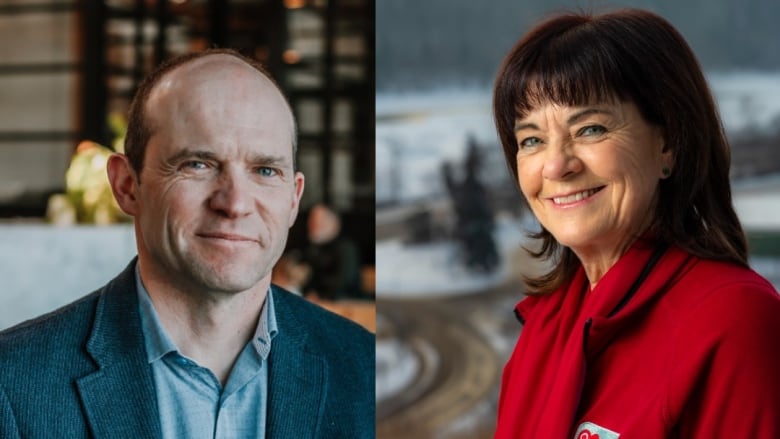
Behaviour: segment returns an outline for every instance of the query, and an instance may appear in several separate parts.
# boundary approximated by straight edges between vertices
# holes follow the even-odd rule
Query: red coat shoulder
[[[772,285],[758,274],[747,268],[720,262],[700,260],[663,301],[674,308],[678,321],[671,336],[673,365],[670,376],[666,415],[676,419],[682,437],[740,437],[773,438],[780,437],[780,338],[780,297]]]

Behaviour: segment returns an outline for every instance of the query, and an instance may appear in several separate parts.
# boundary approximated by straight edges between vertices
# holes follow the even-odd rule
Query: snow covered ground
[[[410,385],[420,372],[421,362],[409,346],[405,344],[400,340],[394,338],[385,340],[379,339],[376,344],[376,401],[382,401],[397,395]]]
[[[708,76],[708,80],[715,96],[725,127],[727,131],[736,131],[750,128],[761,130],[770,128],[775,129],[780,116],[780,73],[747,73],[715,73]]]
[[[766,177],[754,178],[738,182],[733,187],[735,209],[744,228],[750,230],[773,230],[780,231],[780,175],[771,175]]]
[[[378,267],[376,281],[377,298],[409,298],[443,296],[477,292],[499,285],[508,279],[512,271],[511,255],[522,245],[527,242],[524,225],[512,220],[498,220],[494,236],[501,259],[500,267],[491,274],[474,273],[466,269],[459,261],[457,244],[453,241],[440,241],[423,244],[408,245],[396,240],[379,241],[376,245],[376,262]]]
[[[377,96],[376,155],[377,176],[376,189],[376,199],[378,203],[394,199],[409,201],[433,195],[444,195],[444,190],[440,169],[443,161],[459,161],[463,157],[468,136],[473,136],[478,142],[490,145],[497,145],[490,105],[490,94],[488,90],[457,90],[408,95]],[[506,175],[505,165],[501,164],[500,171]]]

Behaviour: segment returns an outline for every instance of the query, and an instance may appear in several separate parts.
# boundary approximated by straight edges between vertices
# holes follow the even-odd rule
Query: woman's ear
[[[659,134],[658,132],[660,142],[661,152],[660,160],[661,164],[661,179],[665,179],[669,177],[673,172],[674,167],[675,163],[675,152],[673,148],[667,142],[663,133],[659,128]]]
[[[107,172],[109,181],[114,196],[121,209],[127,214],[134,217],[138,211],[137,199],[136,194],[138,185],[137,182],[137,176],[127,158],[124,154],[115,153],[110,156],[107,165]]]
[[[662,153],[662,178],[668,178],[672,173],[674,168],[675,160],[675,155],[673,149],[666,146]]]

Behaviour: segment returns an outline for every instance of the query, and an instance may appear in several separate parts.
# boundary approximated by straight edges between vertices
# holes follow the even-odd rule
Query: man
[[[215,50],[179,58],[161,67],[142,84],[131,107],[125,155],[114,154],[108,162],[108,175],[117,203],[134,218],[138,257],[120,275],[98,291],[55,312],[0,334],[0,438],[102,437],[121,438],[361,438],[374,436],[374,336],[351,323],[270,284],[271,270],[284,248],[288,230],[296,218],[305,178],[294,169],[295,124],[290,108],[276,85],[261,68],[233,51]]]

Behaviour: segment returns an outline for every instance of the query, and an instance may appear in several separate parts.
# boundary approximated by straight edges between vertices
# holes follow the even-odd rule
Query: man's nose
[[[229,169],[224,169],[217,180],[217,185],[209,200],[209,204],[210,208],[221,213],[227,217],[234,218],[249,215],[252,211],[254,204],[251,188],[251,182],[249,177],[240,171]]]

